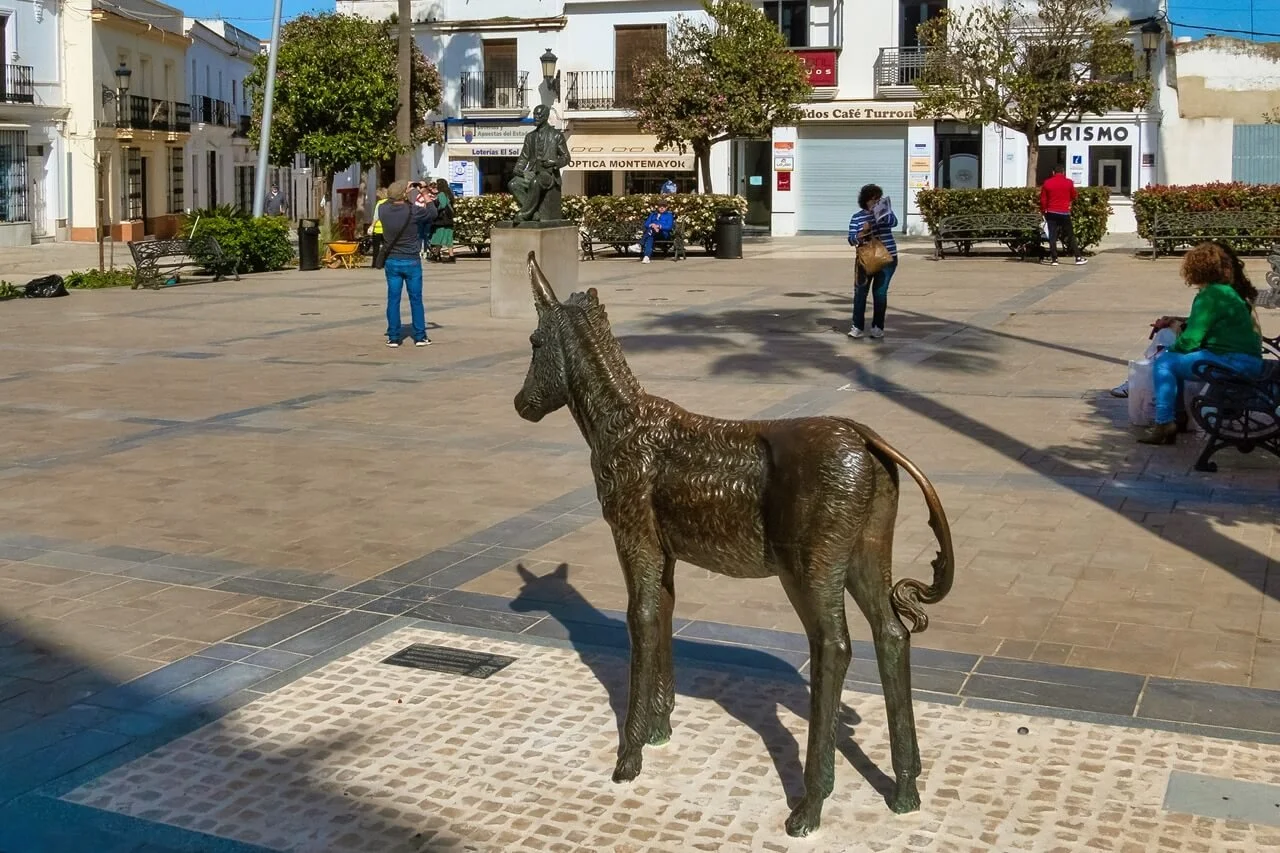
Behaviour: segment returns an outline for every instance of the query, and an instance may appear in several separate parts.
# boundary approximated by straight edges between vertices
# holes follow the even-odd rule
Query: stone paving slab
[[[621,659],[594,651],[549,648],[409,628],[390,634],[195,732],[66,793],[64,800],[273,849],[294,851],[597,850],[638,851],[702,850],[947,851],[1032,850],[1264,850],[1280,844],[1280,830],[1266,825],[1166,811],[1162,806],[1172,772],[1256,782],[1274,781],[1280,756],[1275,747],[917,703],[923,773],[921,812],[892,816],[877,791],[889,762],[883,709],[878,697],[846,691],[835,794],[827,802],[821,834],[798,842],[782,834],[787,797],[798,792],[798,744],[805,741],[806,689],[798,679],[760,679],[735,672],[680,668],[673,740],[666,749],[647,748],[645,769],[636,783],[616,787],[609,780],[616,743],[615,710],[627,680]],[[433,643],[514,657],[515,663],[485,681],[379,663],[410,643]]]

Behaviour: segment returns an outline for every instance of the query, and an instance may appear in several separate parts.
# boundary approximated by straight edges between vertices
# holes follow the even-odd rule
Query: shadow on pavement
[[[789,662],[773,654],[744,646],[730,647],[675,636],[673,643],[677,705],[681,696],[716,702],[731,716],[757,733],[768,750],[791,807],[803,794],[803,765],[798,741],[779,719],[779,705],[802,719],[809,720],[809,684]],[[613,616],[592,605],[568,580],[569,566],[563,563],[541,578],[520,565],[516,568],[525,584],[509,606],[517,613],[546,613],[563,628],[562,636],[569,641],[609,695],[620,733],[624,725],[628,690],[628,666],[620,654],[629,648],[625,616]],[[893,794],[894,782],[854,742],[854,728],[863,721],[854,710],[842,704],[837,748],[876,791],[887,798]],[[744,691],[740,682],[710,668],[716,662],[757,671],[745,676],[759,679],[758,690]],[[678,721],[673,727],[672,748],[681,741]],[[599,768],[603,777],[611,773],[613,768]],[[646,747],[646,754],[651,756],[656,747]]]

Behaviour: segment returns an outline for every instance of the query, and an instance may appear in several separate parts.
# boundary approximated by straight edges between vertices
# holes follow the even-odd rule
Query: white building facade
[[[191,45],[187,52],[186,67],[191,113],[191,134],[185,156],[187,210],[201,209],[230,204],[247,211],[252,207],[253,181],[256,168],[256,152],[249,143],[250,107],[244,94],[243,81],[252,71],[254,59],[260,49],[260,39],[222,21],[206,21],[187,18],[184,23]]]
[[[414,3],[414,36],[424,55],[438,67],[444,82],[444,96],[439,115],[431,118],[442,123],[447,142],[422,148],[415,161],[415,177],[446,178],[460,195],[503,192],[511,179],[523,136],[531,129],[531,109],[541,103],[552,107],[552,123],[565,131],[573,160],[563,174],[565,193],[618,194],[655,191],[669,178],[686,190],[699,189],[692,154],[656,150],[656,138],[640,132],[629,107],[635,94],[630,69],[645,52],[665,49],[668,28],[678,15],[704,16],[697,0],[505,0],[501,3],[478,3],[467,0],[435,0]],[[733,192],[731,173],[732,144],[722,143],[712,147],[712,191]],[[395,0],[339,0],[336,11],[382,20],[397,11]],[[361,176],[354,170],[334,181],[340,204],[350,209]],[[543,80],[541,57],[549,50],[558,58],[559,94]],[[389,178],[385,173],[368,175],[368,191]]]
[[[413,4],[416,42],[442,72],[446,93],[440,116],[448,138],[446,145],[424,148],[416,164],[418,176],[445,177],[464,194],[500,191],[508,182],[532,106],[545,102],[553,106],[553,122],[565,129],[574,161],[565,172],[565,192],[599,194],[653,191],[670,177],[683,188],[739,193],[748,199],[747,224],[780,234],[844,232],[862,184],[877,182],[894,201],[905,232],[925,232],[915,193],[924,188],[1020,187],[1026,184],[1026,139],[1004,128],[919,117],[917,80],[925,62],[916,29],[948,8],[946,0],[757,0],[762,13],[776,22],[788,45],[806,61],[814,93],[798,126],[775,128],[768,138],[731,140],[716,145],[712,153],[712,187],[698,187],[692,155],[655,151],[655,139],[639,132],[629,106],[634,95],[629,71],[638,55],[661,49],[676,15],[702,16],[701,6],[692,0],[509,0],[500,4],[455,0],[433,0]],[[1160,111],[1155,100],[1151,108],[1087,118],[1041,138],[1040,179],[1060,163],[1079,185],[1105,185],[1113,190],[1112,230],[1133,231],[1131,192],[1159,179]],[[339,0],[337,10],[383,20],[397,10],[394,0]],[[1148,19],[1160,15],[1161,0],[1117,0],[1111,13],[1117,18]],[[1159,81],[1164,73],[1163,49],[1153,52],[1148,72],[1136,26],[1133,31],[1138,69]],[[543,82],[540,58],[548,49],[557,57],[559,96]],[[349,194],[360,184],[355,170],[337,185]],[[949,0],[952,8],[999,0]]]
[[[59,4],[34,0],[0,0],[0,54],[4,68],[0,80],[0,247],[12,247],[65,238],[68,201],[66,175],[67,151],[63,138],[68,114],[64,90],[65,70],[60,42],[63,10]]]
[[[67,78],[69,173],[69,230],[71,240],[97,241],[100,232],[122,242],[150,235],[169,237],[179,229],[186,202],[184,150],[190,135],[191,119],[186,80],[186,54],[190,44],[180,10],[151,0],[92,0],[88,11],[65,17],[63,51],[65,64],[78,70]]]

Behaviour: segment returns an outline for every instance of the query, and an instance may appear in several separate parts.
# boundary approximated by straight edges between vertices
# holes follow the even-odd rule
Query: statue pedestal
[[[542,227],[523,225],[515,228],[505,224],[493,226],[490,233],[491,274],[490,291],[491,318],[509,318],[536,319],[528,268],[528,253],[534,251],[539,264],[558,294],[564,297],[577,290],[580,243],[578,226],[571,224]]]

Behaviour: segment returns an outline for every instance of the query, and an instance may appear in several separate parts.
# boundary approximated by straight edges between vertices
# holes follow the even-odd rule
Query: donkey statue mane
[[[935,489],[920,469],[870,428],[845,418],[830,416],[767,421],[735,421],[694,414],[669,401],[646,393],[630,370],[594,288],[559,301],[531,251],[527,265],[539,324],[530,337],[533,352],[527,376],[513,403],[520,417],[533,422],[567,406],[590,448],[592,470],[604,519],[610,526],[629,592],[627,621],[631,644],[629,694],[613,781],[631,781],[641,771],[643,746],[662,744],[670,739],[674,691],[671,643],[677,559],[732,578],[778,577],[808,634],[811,653],[811,712],[804,772],[805,792],[785,823],[789,835],[805,836],[819,827],[823,802],[833,789],[835,741],[842,686],[852,654],[844,608],[847,591],[871,626],[887,711],[895,786],[887,805],[898,814],[920,808],[916,781],[921,769],[910,690],[910,634],[928,627],[924,605],[940,602],[952,586],[955,563],[949,525]],[[892,581],[892,542],[899,498],[899,468],[907,471],[924,493],[938,547],[930,584],[913,578]]]

